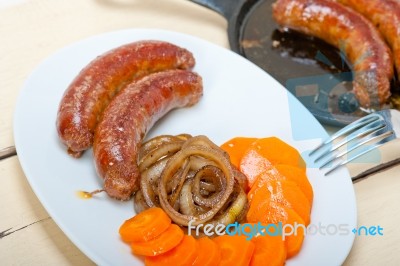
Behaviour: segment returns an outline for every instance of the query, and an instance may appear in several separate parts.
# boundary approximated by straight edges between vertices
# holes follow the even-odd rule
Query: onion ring
[[[229,155],[205,136],[199,136],[193,137],[187,134],[182,134],[177,136],[164,135],[151,139],[142,145],[139,158],[139,167],[141,171],[140,191],[135,196],[135,211],[141,211],[145,208],[156,206],[162,207],[172,221],[181,226],[188,226],[190,221],[192,225],[207,224],[228,224],[237,221],[243,217],[247,209],[247,197],[245,191],[247,187],[247,178],[230,163]]]
[[[225,180],[224,180],[222,171],[218,168],[214,166],[208,165],[199,170],[196,174],[194,178],[193,189],[192,194],[193,192],[193,198],[194,202],[195,202],[201,206],[211,207],[217,204],[221,199],[223,195],[224,190],[226,186]],[[211,196],[206,198],[200,194],[200,179],[205,178],[212,181],[216,188],[220,192],[215,193]]]
[[[230,163],[225,157],[221,157],[221,152],[218,152],[209,147],[199,146],[194,146],[190,145],[178,152],[170,158],[161,176],[159,184],[159,195],[160,203],[162,207],[174,222],[180,225],[187,226],[190,221],[194,221],[192,225],[197,225],[201,223],[204,223],[212,219],[223,206],[228,199],[233,190],[234,180],[233,171]],[[179,170],[183,161],[192,155],[199,155],[209,159],[216,163],[225,176],[227,185],[220,201],[210,210],[197,216],[181,214],[172,208],[168,201],[168,197],[166,187],[166,183],[172,178],[174,173]]]

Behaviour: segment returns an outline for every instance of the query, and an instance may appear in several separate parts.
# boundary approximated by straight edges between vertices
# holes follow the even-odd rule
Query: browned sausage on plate
[[[125,84],[150,73],[171,69],[190,69],[194,66],[195,62],[193,55],[187,50],[166,42],[160,41],[138,41],[114,49],[94,59],[89,65],[84,68],[68,87],[60,103],[57,118],[57,129],[59,137],[64,144],[68,147],[68,152],[75,157],[79,157],[83,151],[91,147],[93,142],[94,130],[103,111],[110,101]]]
[[[113,99],[105,110],[103,117],[96,128],[93,147],[96,169],[98,173],[104,180],[104,188],[110,197],[126,201],[138,188],[138,181],[140,175],[137,163],[137,155],[141,143],[146,133],[158,119],[174,108],[189,106],[198,102],[203,93],[202,80],[198,74],[184,70],[169,70],[148,75],[130,84]]]
[[[364,107],[371,107],[375,108],[386,101],[390,96],[390,81],[393,76],[393,64],[390,50],[380,34],[371,22],[358,13],[347,7],[339,3],[328,0],[278,0],[273,5],[273,15],[278,24],[319,38],[334,46],[340,48],[345,54],[352,66],[354,75],[353,90],[360,103]]]
[[[358,12],[362,14],[366,17],[375,25],[385,38],[387,42],[390,46],[392,50],[394,59],[394,63],[396,67],[398,76],[400,79],[400,1],[396,0],[338,0],[338,2],[350,7]]]

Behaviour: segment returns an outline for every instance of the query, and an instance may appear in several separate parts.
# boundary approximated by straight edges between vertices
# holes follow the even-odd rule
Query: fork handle
[[[398,164],[400,164],[400,158],[398,158],[393,160],[392,160],[382,164],[378,165],[360,173],[353,177],[352,176],[352,181],[355,182],[360,181],[360,179],[362,179],[372,174],[374,174],[383,171],[392,167]]]

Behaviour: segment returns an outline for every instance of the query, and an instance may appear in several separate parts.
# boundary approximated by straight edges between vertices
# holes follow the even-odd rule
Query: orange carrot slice
[[[258,177],[259,176],[270,171],[274,168],[271,162],[267,159],[255,149],[248,149],[243,156],[240,162],[239,169],[243,174],[247,177],[248,181],[249,188],[252,188]],[[276,171],[277,175],[279,173]]]
[[[252,258],[250,262],[250,266],[257,266],[261,265],[270,266],[280,266],[285,264],[286,256],[286,248],[285,244],[280,235],[272,236],[264,232],[264,235],[258,235],[257,237],[253,237],[251,241],[255,244],[255,249]]]
[[[175,224],[171,224],[166,231],[162,233],[157,237],[151,240],[144,242],[132,242],[131,247],[132,253],[139,255],[150,256],[154,256],[162,254],[172,249],[178,245],[182,240],[184,235],[183,231],[180,227]]]
[[[274,224],[281,225],[284,232],[278,236],[284,238],[285,245],[287,254],[287,258],[295,256],[301,249],[305,234],[304,228],[305,224],[301,217],[296,213],[293,209],[285,207],[278,203],[272,201],[266,198],[261,204],[254,207],[252,202],[247,217],[248,221],[253,222],[260,222],[263,224]],[[254,208],[259,208],[259,211],[254,211]],[[268,229],[273,232],[270,233],[275,233],[275,230]],[[296,234],[294,233],[296,230]]]
[[[270,137],[266,138],[262,138],[257,140],[250,145],[249,149],[255,150],[265,158],[269,160],[273,165],[282,164],[286,164],[291,165],[302,168],[305,168],[305,163],[300,154],[297,150],[288,144],[278,138],[274,137]]]
[[[261,186],[254,190],[252,188],[252,198],[250,202],[248,211],[246,215],[246,220],[251,223],[264,222],[266,218],[264,217],[270,215],[269,213],[271,202],[271,193],[268,189],[267,186]]]
[[[255,246],[251,241],[246,240],[246,236],[241,236],[237,235],[231,236],[227,235],[223,235],[217,237],[213,239],[219,247],[221,251],[221,261],[219,265],[224,266],[228,266],[235,265],[240,266],[249,265]]]
[[[267,210],[268,214],[261,217],[263,224],[277,224],[282,226],[282,231],[279,236],[284,240],[286,250],[286,254],[287,258],[295,256],[301,249],[303,241],[305,236],[305,232],[304,228],[305,226],[304,222],[301,218],[293,209],[287,208],[275,203],[270,203],[269,207]],[[274,232],[275,230],[268,229]]]
[[[295,182],[299,187],[302,191],[309,201],[311,204],[313,201],[313,190],[311,185],[304,170],[304,169],[297,167],[289,165],[280,164],[275,166],[279,173],[281,174],[289,180]]]
[[[221,145],[220,147],[229,154],[230,158],[232,164],[239,168],[239,164],[242,157],[244,153],[248,148],[252,142],[253,142],[258,139],[256,138],[240,137],[236,137]]]
[[[275,137],[258,139],[250,138],[239,138],[233,139],[224,144],[226,151],[231,154],[235,164],[239,162],[239,168],[241,172],[245,174],[248,179],[249,188],[248,197],[250,207],[246,217],[248,222],[261,222],[267,224],[280,224],[282,228],[290,230],[294,229],[298,229],[296,234],[280,235],[285,238],[285,245],[288,257],[292,257],[300,251],[304,238],[305,233],[304,228],[310,221],[310,215],[313,198],[313,193],[311,185],[306,175],[305,163],[298,151],[290,145]],[[253,265],[264,264],[269,260],[261,254],[259,260],[254,259]],[[281,259],[275,262],[279,265],[283,263],[285,259],[280,256]],[[266,246],[266,242],[264,244],[259,246]],[[236,153],[236,147],[239,147]],[[257,240],[261,242],[265,240]]]
[[[284,199],[288,202],[288,208],[292,208],[302,219],[305,223],[307,225],[310,223],[311,205],[307,198],[298,186],[294,182],[287,180],[283,180],[279,182],[283,195]]]
[[[217,266],[220,264],[221,258],[221,253],[219,248],[217,244],[209,238],[207,237],[201,237],[203,238],[198,239],[199,247],[199,252],[198,256],[193,264],[193,266]]]
[[[155,208],[150,208],[138,214],[132,218],[125,221],[121,226],[119,230],[120,235],[123,241],[128,243],[133,242],[141,242],[150,240],[155,238],[165,231],[171,224],[171,220],[167,214],[160,208],[153,207]]]
[[[257,189],[268,184],[273,181],[278,181],[283,180],[286,178],[282,175],[281,175],[275,167],[272,167],[271,169],[263,173],[256,177],[255,181],[248,193],[248,198],[249,202],[251,202],[255,192]]]
[[[286,236],[285,237],[284,241],[285,241],[286,250],[287,254],[287,258],[290,258],[298,254],[301,249],[305,235],[304,225],[304,221],[301,218],[295,211],[291,209],[287,209],[287,219],[285,223],[287,225],[291,225],[291,229],[286,228],[286,233],[290,233],[288,231],[293,229],[293,233],[290,234]]]
[[[160,266],[170,266],[172,265],[177,266],[181,266],[192,265],[198,256],[199,248],[199,244],[197,240],[193,236],[185,235],[180,243],[176,247],[169,251],[163,254],[157,256],[149,257],[145,258],[145,266],[151,266],[155,265]]]
[[[272,180],[268,182],[265,182],[262,186],[250,191],[252,198],[250,202],[250,206],[247,217],[250,222],[257,222],[254,217],[254,212],[264,211],[264,215],[268,215],[269,209],[265,210],[265,206],[263,204],[271,204],[267,202],[263,199],[267,199],[270,201],[281,205],[287,208],[291,208],[297,212],[304,221],[307,226],[310,221],[311,205],[307,198],[297,185],[293,182],[288,180],[282,180]],[[261,214],[255,214],[257,217]]]

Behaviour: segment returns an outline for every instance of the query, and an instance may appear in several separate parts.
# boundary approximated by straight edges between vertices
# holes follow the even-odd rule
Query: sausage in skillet
[[[370,107],[374,108],[378,107],[390,97],[390,81],[393,76],[393,64],[390,50],[375,27],[366,19],[361,15],[349,8],[344,6],[339,3],[327,0],[278,0],[273,5],[273,15],[278,24],[322,39],[332,45],[342,49],[352,66],[354,74],[353,90],[358,100],[363,107]]]
[[[384,37],[387,42],[391,48],[393,55],[394,63],[396,67],[398,77],[400,77],[400,1],[396,0],[338,0],[338,2],[350,7],[363,15],[371,21],[378,29]]]

